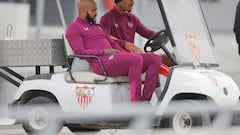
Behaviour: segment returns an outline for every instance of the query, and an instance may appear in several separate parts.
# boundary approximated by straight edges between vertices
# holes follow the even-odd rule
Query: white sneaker
[[[162,92],[162,91],[161,87],[157,87],[159,88],[155,88],[155,90],[154,90],[157,97],[159,99]]]
[[[161,87],[157,87],[159,88],[155,88],[154,93],[152,96],[152,97],[150,101],[151,104],[155,106],[158,102],[158,98],[159,99],[162,92]]]

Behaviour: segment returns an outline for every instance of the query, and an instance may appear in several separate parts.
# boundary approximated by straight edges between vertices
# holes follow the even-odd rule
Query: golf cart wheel
[[[176,112],[169,116],[163,118],[161,125],[161,126],[169,128],[172,128],[178,133],[184,134],[189,132],[192,127],[202,127],[206,126],[210,124],[210,117],[208,112],[206,111],[198,111],[190,113],[180,108],[179,111]],[[193,100],[182,100],[183,104],[186,103],[189,107],[190,105],[193,107],[198,107],[202,104],[200,102]]]
[[[74,133],[83,132],[96,132],[101,130],[98,129],[94,129],[82,127],[80,124],[69,124],[67,125],[70,131]]]
[[[21,112],[24,114],[24,118],[22,122],[23,127],[25,131],[29,134],[56,134],[61,130],[63,126],[63,122],[60,118],[61,110],[59,106],[55,101],[48,97],[41,96],[39,97],[35,97],[33,98],[23,105],[24,112]]]

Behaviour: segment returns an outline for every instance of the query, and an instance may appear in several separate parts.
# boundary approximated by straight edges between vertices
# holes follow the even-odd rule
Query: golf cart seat
[[[67,82],[86,83],[129,83],[129,81],[128,76],[111,77],[107,76],[105,69],[103,66],[101,61],[98,56],[88,55],[75,55],[66,37],[63,35],[64,44],[65,46],[65,51],[67,56],[66,58],[66,62],[68,67],[68,71],[70,72],[66,73],[66,74],[65,78]],[[86,60],[82,60],[79,58],[93,58],[97,59],[105,75],[99,75],[89,70]],[[143,82],[145,79],[145,73],[141,76]],[[70,59],[74,59],[70,67],[69,60]],[[72,70],[73,69],[75,70]]]
[[[77,72],[72,72],[72,75],[75,80],[75,82],[80,83],[96,83],[96,80],[104,80],[105,77],[101,75],[99,75],[91,71],[75,71]],[[129,83],[129,81],[128,76],[120,76],[118,77],[106,77],[108,78],[104,81],[100,83]],[[69,72],[66,76],[66,80],[69,82],[73,82],[73,80],[72,80],[70,75]],[[142,74],[142,81],[145,77],[145,74]]]

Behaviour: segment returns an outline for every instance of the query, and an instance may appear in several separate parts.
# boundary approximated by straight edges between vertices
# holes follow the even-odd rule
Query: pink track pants
[[[144,101],[149,101],[151,98],[158,80],[160,66],[162,62],[162,57],[158,55],[151,53],[134,54],[126,53],[117,53],[119,54],[103,56],[100,57],[107,72],[108,76],[114,77],[119,76],[128,76],[129,80],[130,80],[131,102]],[[94,62],[90,64],[92,69],[95,73],[103,75],[103,73],[99,65],[99,64]],[[143,73],[146,72],[146,75],[144,84],[143,93],[141,90],[141,86],[142,82],[141,77],[141,73]]]

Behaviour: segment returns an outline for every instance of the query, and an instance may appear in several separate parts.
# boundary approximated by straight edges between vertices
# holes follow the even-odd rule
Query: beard
[[[96,17],[96,15],[92,17],[91,17],[89,13],[87,11],[87,14],[85,18],[90,24],[96,24],[96,22],[94,18]]]

